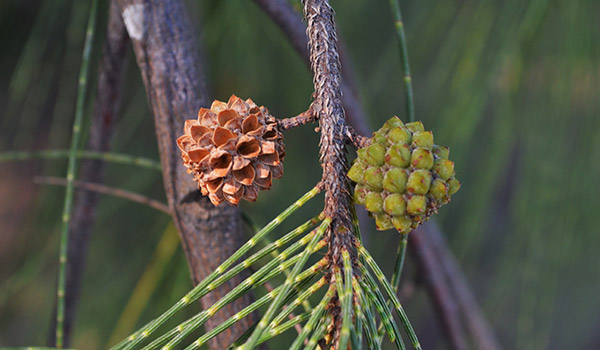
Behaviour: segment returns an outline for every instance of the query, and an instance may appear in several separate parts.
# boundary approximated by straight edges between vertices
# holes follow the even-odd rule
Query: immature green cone
[[[354,193],[355,202],[365,206],[370,215],[375,218],[377,230],[397,229],[401,234],[406,234],[437,212],[438,208],[449,201],[451,195],[460,189],[460,182],[455,178],[454,163],[448,159],[449,148],[433,144],[433,133],[424,129],[423,124],[419,122],[405,124],[396,115],[387,121],[373,136],[369,145],[357,151],[357,156],[347,176],[357,184]]]

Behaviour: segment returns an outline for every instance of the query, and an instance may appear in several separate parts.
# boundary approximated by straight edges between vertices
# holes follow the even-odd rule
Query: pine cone
[[[415,122],[404,125],[398,117],[394,116],[385,123],[382,128],[374,133],[371,144],[357,151],[357,156],[347,176],[357,184],[354,193],[354,198],[357,203],[365,206],[370,215],[375,218],[377,230],[397,229],[401,234],[405,234],[425,221],[444,204],[448,203],[451,197],[460,187],[460,182],[455,178],[454,163],[448,160],[449,148],[433,145],[433,134],[429,131],[424,131],[422,122]]]
[[[233,94],[227,103],[215,100],[210,109],[200,108],[197,120],[185,120],[184,135],[178,138],[177,143],[182,152],[183,163],[194,177],[203,195],[207,195],[215,206],[225,201],[234,206],[238,204],[241,198],[254,202],[260,189],[267,190],[271,187],[272,178],[280,178],[283,174],[283,159],[285,155],[282,133],[278,130],[277,122],[264,106],[258,107],[251,99],[243,100]]]

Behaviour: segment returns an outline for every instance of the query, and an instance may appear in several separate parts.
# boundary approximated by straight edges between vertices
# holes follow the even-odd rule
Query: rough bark
[[[127,34],[116,3],[110,2],[109,17],[103,47],[102,57],[98,73],[98,86],[87,146],[89,150],[108,152],[120,104],[120,99],[126,62],[129,39]],[[68,262],[66,279],[65,300],[64,343],[68,347],[71,337],[77,309],[90,239],[96,216],[96,210],[98,199],[97,193],[89,191],[77,191],[74,204],[72,219],[69,226],[69,235]],[[104,174],[104,162],[99,160],[84,160],[81,165],[79,178],[88,182],[101,182]],[[50,345],[55,343],[55,333],[50,331]],[[54,324],[56,319],[55,310],[52,319]]]
[[[225,204],[215,207],[197,190],[197,186],[182,164],[176,140],[183,131],[184,120],[195,118],[200,107],[208,107],[209,101],[200,72],[197,44],[182,0],[118,0],[126,27],[133,44],[135,54],[154,116],[167,200],[180,235],[194,283],[198,282],[234,252],[242,244],[243,240],[239,209]],[[213,349],[224,349],[253,323],[253,317],[247,317],[210,342]],[[250,302],[250,296],[246,295],[227,306],[206,323],[209,329],[225,320],[227,316],[241,309]],[[203,298],[201,302],[204,307],[211,305],[243,280],[243,274],[234,278],[212,293]]]
[[[341,67],[336,45],[337,39],[333,11],[327,0],[306,0],[304,8],[307,24],[307,32],[309,39],[310,60],[313,73],[314,99],[311,109],[319,121],[321,137],[320,142],[320,160],[323,171],[322,185],[325,190],[325,203],[324,214],[332,220],[327,232],[329,247],[327,255],[331,272],[340,271],[343,267],[342,252],[347,251],[354,257],[354,236],[351,229],[352,225],[350,212],[351,200],[346,175],[348,168],[345,146],[348,139],[348,129],[342,104],[341,75]],[[335,297],[327,308],[332,317],[333,326],[330,332],[331,337],[334,341],[334,348],[338,347],[338,340],[342,323],[339,299]],[[330,284],[335,284],[335,276],[332,272],[329,277]]]

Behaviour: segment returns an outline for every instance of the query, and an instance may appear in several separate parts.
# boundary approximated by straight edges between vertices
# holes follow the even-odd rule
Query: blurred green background
[[[434,132],[436,143],[449,146],[463,187],[436,220],[445,233],[504,349],[600,349],[600,206],[597,199],[600,194],[600,2],[595,0],[550,1],[546,0],[427,0],[402,3],[416,102],[416,117]],[[89,2],[73,0],[0,1],[0,151],[69,148],[78,76]],[[186,263],[166,214],[117,198],[102,196],[85,274],[73,346],[82,349],[101,349],[169,306],[191,287]],[[34,176],[65,176],[66,161],[50,160],[0,164],[0,346],[43,345],[48,337],[56,284],[60,217],[65,189],[32,183]],[[202,37],[208,83],[213,98],[226,99],[233,93],[266,106],[278,117],[290,117],[307,109],[313,85],[310,72],[280,32],[251,0],[227,1],[188,1],[191,16]],[[339,35],[350,55],[369,126],[377,128],[394,113],[403,118],[404,106],[399,57],[388,1],[331,0],[337,15]],[[286,133],[286,175],[254,203],[242,207],[261,226],[319,180],[318,138],[310,125]],[[135,60],[130,52],[123,104],[111,150],[158,159],[153,122]],[[160,173],[123,165],[108,165],[105,183],[165,201]],[[444,349],[443,339],[423,289],[419,289],[406,306],[427,349]],[[398,237],[391,232],[368,232],[370,250],[389,273]],[[95,94],[96,74],[107,13],[106,2],[101,2],[86,119],[88,124]],[[116,325],[143,273],[150,280],[141,285],[141,317]],[[320,198],[285,225],[287,229],[302,221],[321,206]],[[414,279],[417,273],[408,259],[406,279]]]

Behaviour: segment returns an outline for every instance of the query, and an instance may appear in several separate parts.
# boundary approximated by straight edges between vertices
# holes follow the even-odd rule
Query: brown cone
[[[260,190],[268,190],[271,186],[273,178],[280,178],[283,174],[283,160],[285,153],[282,134],[278,129],[276,120],[263,105],[259,107],[250,99],[244,101],[233,94],[227,103],[215,100],[210,109],[200,108],[197,120],[186,120],[184,128],[184,135],[178,138],[177,143],[182,152],[183,163],[196,180],[203,195],[207,195],[215,206],[224,201],[237,206],[241,198],[251,201],[255,201]]]

